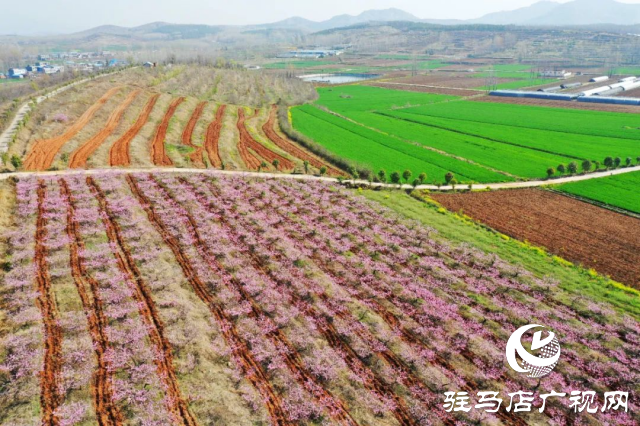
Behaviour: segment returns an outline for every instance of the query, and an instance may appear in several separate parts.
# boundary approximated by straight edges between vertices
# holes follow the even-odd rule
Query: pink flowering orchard
[[[0,425],[338,425],[583,424],[636,425],[640,420],[637,395],[640,390],[640,320],[617,305],[566,289],[561,277],[545,276],[467,244],[452,244],[428,224],[413,221],[334,183],[200,174],[103,172],[90,175],[31,176],[4,183],[14,192],[9,225],[2,228],[6,255],[0,288]],[[533,345],[552,342],[559,355],[539,376],[523,374],[510,366],[504,351],[511,336],[529,323],[549,330],[534,336]],[[557,354],[549,349],[543,353],[549,358]]]

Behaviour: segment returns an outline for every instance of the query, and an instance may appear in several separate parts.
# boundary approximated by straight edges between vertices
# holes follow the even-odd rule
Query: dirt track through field
[[[207,103],[208,102],[200,102],[197,106],[191,116],[182,134],[182,141],[183,145],[191,147],[195,149],[190,156],[191,160],[196,167],[204,168],[204,164],[202,158],[203,146],[197,146],[193,144],[192,139],[193,133]]]
[[[247,167],[252,170],[256,170],[260,167],[261,161],[249,151],[249,149],[259,156],[264,159],[270,167],[274,160],[279,160],[279,171],[292,170],[294,166],[293,162],[286,158],[280,155],[275,153],[254,139],[246,128],[246,120],[255,117],[258,113],[257,108],[252,117],[246,118],[244,108],[238,108],[238,116],[237,127],[240,133],[240,138],[238,146],[241,156]]]
[[[62,331],[59,324],[60,318],[52,288],[52,284],[47,259],[47,250],[45,242],[47,235],[46,224],[47,224],[45,207],[46,187],[45,183],[41,180],[37,189],[38,205],[38,210],[36,234],[35,255],[34,262],[36,267],[37,303],[40,310],[44,328],[44,364],[40,379],[40,386],[41,424],[47,426],[54,426],[59,424],[59,419],[55,411],[63,402],[64,396],[60,394],[61,381],[62,359],[61,349],[62,345]]]
[[[132,296],[137,303],[140,315],[147,327],[147,331],[150,341],[158,355],[155,361],[159,376],[168,395],[166,399],[168,410],[175,416],[175,420],[181,425],[188,426],[196,426],[197,422],[189,410],[188,405],[181,394],[173,363],[173,353],[171,345],[165,335],[164,324],[159,315],[148,284],[143,278],[122,236],[122,232],[118,223],[110,208],[105,195],[92,177],[86,177],[87,184],[96,198],[104,218],[103,220],[112,251],[118,263],[119,268],[129,282],[133,283]]]
[[[162,121],[157,129],[150,148],[152,161],[155,166],[170,166],[174,164],[166,154],[165,145],[165,140],[169,122],[178,107],[185,99],[183,96],[174,100],[170,105]]]
[[[283,348],[282,355],[287,366],[302,387],[315,397],[318,403],[325,406],[335,421],[344,425],[357,425],[340,399],[335,398],[308,370],[298,352],[279,329],[275,329],[265,335],[276,347]],[[223,266],[219,263],[211,249],[202,238],[195,219],[188,209],[183,210],[186,219],[185,223],[202,256],[211,269],[217,276],[221,277],[224,284],[230,289],[237,292],[244,302],[248,302],[252,309],[248,316],[258,320],[268,318],[266,314],[254,299],[246,290],[241,282],[226,272]],[[150,179],[160,188],[166,198],[178,203],[169,190],[151,175]]]
[[[126,110],[137,97],[141,93],[140,89],[132,91],[129,95],[112,113],[108,118],[105,126],[89,140],[75,151],[73,153],[70,159],[69,168],[86,168],[88,159],[102,144],[117,128]]]
[[[114,87],[106,92],[101,98],[82,114],[66,132],[59,136],[53,138],[41,140],[37,140],[27,156],[24,163],[24,169],[42,171],[50,168],[58,152],[66,143],[83,129],[103,105],[122,88],[120,87]]]
[[[129,150],[130,144],[133,139],[147,122],[152,111],[160,95],[155,93],[149,100],[139,115],[135,123],[129,128],[125,134],[116,141],[112,146],[110,150],[110,166],[114,167],[119,166],[130,166],[130,159]]]
[[[96,358],[97,368],[94,372],[91,384],[93,399],[97,422],[99,426],[117,426],[123,424],[122,414],[116,405],[113,394],[113,377],[110,365],[105,355],[109,345],[107,333],[108,322],[103,311],[103,304],[99,291],[99,284],[86,270],[81,254],[85,249],[75,217],[75,207],[73,197],[66,181],[62,177],[59,181],[61,192],[67,203],[67,235],[69,239],[70,261],[72,276],[86,316]]]
[[[224,338],[245,378],[250,382],[260,394],[266,406],[273,424],[281,426],[294,424],[289,421],[283,408],[281,399],[276,394],[263,368],[253,357],[246,342],[240,336],[233,322],[226,314],[220,301],[209,291],[189,259],[183,251],[177,239],[171,234],[167,225],[155,212],[155,208],[139,187],[133,175],[127,175],[127,180],[133,193],[147,214],[149,220],[154,226],[173,253],[185,276],[188,280],[199,298],[206,304],[219,325]]]
[[[227,106],[223,104],[218,107],[215,118],[209,125],[206,132],[204,145],[210,164],[215,168],[221,168],[222,162],[219,152],[219,139],[222,127],[224,115]],[[201,156],[201,151],[199,155]]]
[[[452,194],[433,194],[433,198],[452,211],[461,211],[475,219],[507,235],[545,247],[551,252],[574,262],[579,262],[619,281],[640,289],[640,220],[635,218],[614,212],[552,192],[536,189],[523,189],[495,192]]]
[[[275,129],[278,106],[274,104],[271,108],[268,119],[262,127],[265,134],[274,144],[287,153],[303,161],[307,161],[314,167],[318,169],[324,166],[327,170],[327,173],[332,176],[341,176],[345,174],[334,167],[325,164],[314,156],[307,153],[298,147],[293,143],[281,137]]]

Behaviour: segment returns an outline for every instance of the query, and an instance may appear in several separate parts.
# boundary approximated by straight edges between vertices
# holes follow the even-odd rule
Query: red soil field
[[[122,88],[116,87],[109,90],[95,103],[80,116],[76,122],[61,135],[53,138],[42,140],[37,140],[25,160],[24,165],[24,170],[30,170],[41,171],[50,168],[58,152],[62,147],[67,142],[83,129],[99,109],[116,93]]]
[[[62,397],[59,392],[60,380],[61,382],[62,358],[61,350],[62,344],[62,333],[60,325],[60,317],[52,290],[52,285],[47,258],[47,248],[45,244],[46,234],[46,211],[44,205],[46,186],[44,182],[40,180],[38,190],[38,210],[35,255],[34,263],[37,268],[36,285],[38,294],[37,299],[43,322],[44,328],[43,332],[45,340],[44,364],[40,379],[40,397],[42,425],[57,425],[59,420],[55,412],[62,402]]]
[[[174,100],[170,105],[162,121],[158,127],[151,145],[151,156],[153,164],[157,166],[169,166],[174,165],[170,159],[166,154],[165,147],[165,139],[170,119],[172,118],[177,108],[185,99],[183,96]]]
[[[204,148],[206,151],[211,165],[216,168],[221,168],[222,164],[222,161],[219,154],[219,138],[223,122],[224,115],[227,105],[220,105],[217,110],[215,118],[208,126],[205,137]],[[202,156],[202,147],[192,155],[196,156],[197,155]]]
[[[489,192],[450,194],[435,194],[431,196],[450,210],[465,214],[507,235],[545,247],[552,253],[609,275],[616,280],[640,289],[640,220],[555,193],[536,189],[523,189]]]
[[[98,201],[101,212],[107,218],[104,222],[110,245],[117,260],[119,268],[123,274],[136,284],[132,297],[137,301],[140,316],[146,325],[151,343],[155,348],[155,352],[158,356],[155,362],[159,377],[163,380],[163,384],[168,396],[166,400],[168,410],[179,420],[179,424],[184,425],[195,426],[197,422],[189,410],[187,403],[181,394],[173,363],[173,351],[164,331],[164,324],[159,315],[158,310],[152,297],[152,293],[149,285],[143,278],[122,235],[121,229],[113,214],[104,194],[92,177],[87,177],[87,184]]]
[[[197,146],[192,143],[192,136],[196,125],[198,121],[202,114],[207,102],[200,102],[197,106],[189,120],[182,135],[182,141],[184,145],[189,146],[196,149],[190,156],[191,161],[193,162],[195,166],[202,168],[204,167],[202,156],[203,146]]]
[[[71,273],[87,319],[96,359],[96,369],[93,374],[91,385],[94,405],[98,424],[104,426],[117,426],[123,424],[122,414],[114,401],[113,388],[113,377],[109,361],[105,355],[109,347],[109,341],[107,333],[108,322],[104,314],[103,303],[100,293],[98,281],[89,274],[84,265],[84,261],[80,253],[86,249],[80,234],[77,222],[75,218],[75,202],[66,181],[62,177],[59,181],[62,194],[68,201],[67,218],[67,235],[69,239],[69,248]]]
[[[206,285],[195,269],[190,259],[183,251],[178,240],[170,232],[168,226],[156,213],[153,205],[140,189],[134,178],[130,174],[127,179],[133,194],[138,200],[145,211],[149,220],[160,234],[166,244],[170,248],[197,296],[207,305],[210,311],[219,324],[224,337],[231,348],[236,358],[240,363],[240,368],[261,395],[269,412],[273,425],[288,425],[293,423],[288,421],[282,406],[282,402],[274,390],[263,368],[254,358],[248,348],[246,343],[239,334],[231,319],[225,313],[221,303],[214,294],[209,291]]]
[[[415,92],[424,93],[442,94],[446,95],[463,96],[471,96],[483,94],[485,92],[466,89],[458,89],[446,87],[441,87],[421,85],[411,84],[404,84],[388,82],[370,83],[366,84],[370,86],[390,89]]]
[[[129,148],[130,144],[133,139],[147,122],[150,115],[160,95],[158,94],[152,96],[138,117],[136,121],[127,131],[124,135],[113,144],[110,150],[110,164],[112,167],[117,166],[130,166],[130,161]]]
[[[605,104],[591,103],[572,101],[560,101],[529,98],[511,98],[488,95],[471,99],[476,102],[483,102],[502,103],[520,105],[542,106],[546,107],[572,109],[629,113],[636,113],[640,112],[640,107],[631,105],[621,105]]]
[[[279,162],[279,170],[291,170],[295,167],[292,161],[277,154],[267,148],[255,140],[250,134],[246,128],[245,123],[246,119],[243,107],[239,108],[237,125],[240,135],[238,146],[240,154],[247,167],[252,170],[257,170],[260,166],[261,162],[249,149],[262,158],[270,165],[276,158]],[[258,113],[258,110],[255,110],[254,114],[251,118],[255,117]]]
[[[333,167],[326,165],[316,157],[304,151],[292,142],[285,139],[279,135],[275,128],[276,124],[276,117],[278,106],[276,104],[272,105],[268,119],[262,127],[265,134],[273,143],[287,153],[304,161],[308,161],[313,166],[319,169],[324,166],[327,168],[327,172],[329,175],[336,176],[344,175],[344,173]]]
[[[108,118],[106,125],[95,135],[76,150],[71,157],[69,167],[72,168],[86,168],[86,164],[88,159],[117,128],[123,116],[125,111],[137,97],[141,92],[141,90],[135,90],[116,108]]]

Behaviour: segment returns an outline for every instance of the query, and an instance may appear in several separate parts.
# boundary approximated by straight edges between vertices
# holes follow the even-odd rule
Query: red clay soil
[[[191,262],[185,254],[176,238],[171,234],[163,220],[156,214],[153,205],[140,189],[132,176],[128,174],[127,179],[132,192],[147,214],[149,220],[160,234],[167,245],[172,251],[176,260],[182,269],[185,276],[193,288],[198,297],[206,304],[219,325],[224,338],[237,364],[245,377],[255,388],[260,394],[266,406],[273,424],[278,425],[290,425],[294,424],[288,420],[281,400],[273,388],[263,368],[253,357],[246,342],[241,338],[233,322],[224,311],[222,304],[216,296],[209,291]]]
[[[202,114],[207,102],[200,102],[197,106],[189,120],[182,135],[182,143],[186,146],[194,148],[195,150],[190,156],[191,161],[193,162],[196,167],[204,168],[204,164],[202,158],[203,146],[197,146],[192,143],[192,137],[193,133],[198,121]]]
[[[300,385],[316,398],[317,404],[328,404],[327,408],[332,416],[333,420],[340,424],[355,426],[358,425],[351,416],[340,399],[333,396],[308,370],[299,354],[280,329],[277,328],[265,335],[276,347],[284,349],[282,353],[285,363]],[[194,218],[189,212],[185,211],[187,227],[200,252],[211,269],[221,280],[227,288],[235,290],[240,296],[242,300],[251,306],[251,311],[248,316],[256,319],[266,318],[266,314],[246,290],[241,282],[226,273],[209,246],[203,241]],[[167,199],[177,202],[167,188],[156,180],[151,177],[161,190]]]
[[[169,157],[166,155],[165,146],[165,140],[169,122],[178,107],[185,100],[184,96],[176,99],[172,102],[157,130],[151,145],[151,156],[153,164],[157,166],[172,166],[173,164]]]
[[[252,137],[246,128],[245,122],[246,120],[243,108],[238,108],[238,118],[237,125],[240,135],[238,146],[241,156],[247,167],[252,170],[256,170],[260,167],[261,161],[249,151],[249,149],[262,158],[270,165],[277,159],[279,162],[279,171],[292,170],[295,164],[290,160],[280,155],[273,152],[257,141]],[[258,114],[258,110],[256,109],[253,116],[248,118],[253,118]]]
[[[204,146],[208,156],[210,164],[215,168],[222,168],[222,161],[219,152],[219,138],[223,122],[224,115],[227,105],[220,105],[217,110],[215,118],[209,125],[206,132]],[[193,154],[194,155],[201,155],[201,151]]]
[[[616,280],[640,289],[640,220],[555,193],[536,189],[523,189],[491,192],[455,194],[433,194],[433,198],[452,211],[462,211],[467,215],[509,236],[545,247],[552,253],[610,276]]]
[[[67,200],[67,234],[69,241],[71,270],[75,285],[81,300],[91,337],[95,354],[97,367],[93,374],[91,385],[93,399],[97,422],[99,426],[116,426],[124,424],[122,415],[115,402],[113,395],[113,378],[110,368],[110,364],[106,359],[105,354],[109,346],[109,342],[106,330],[109,325],[104,313],[102,300],[100,296],[99,284],[86,270],[81,254],[85,249],[75,217],[74,199],[65,180],[61,178],[59,182],[62,195]]]
[[[104,194],[92,177],[87,177],[87,183],[97,200],[101,211],[106,219],[103,220],[108,238],[120,270],[135,285],[132,296],[137,303],[140,315],[146,326],[150,342],[155,348],[156,353],[160,355],[155,360],[158,375],[168,395],[166,399],[168,409],[174,416],[179,425],[196,426],[197,422],[189,410],[188,406],[180,391],[173,363],[173,351],[171,345],[165,335],[164,324],[159,315],[148,284],[143,278],[123,238],[120,227],[108,204]]]
[[[40,386],[41,424],[49,426],[59,425],[59,419],[55,413],[56,409],[62,404],[64,396],[60,394],[62,361],[61,347],[62,341],[62,331],[59,324],[60,318],[53,292],[47,259],[47,249],[44,242],[47,235],[44,202],[46,191],[46,184],[41,180],[37,191],[38,203],[38,211],[34,262],[36,267],[37,303],[41,313],[44,327],[44,364],[40,379]]]
[[[479,102],[500,103],[520,105],[542,106],[545,107],[569,109],[612,112],[631,113],[640,113],[640,106],[628,105],[621,105],[605,104],[570,101],[563,101],[549,100],[530,98],[512,98],[486,95],[488,96],[476,97],[470,101]]]
[[[129,128],[125,134],[116,141],[112,146],[110,150],[110,164],[112,167],[121,166],[129,166],[130,164],[129,146],[134,137],[139,133],[142,128],[147,122],[152,111],[160,95],[161,94],[156,94],[151,97],[146,105],[139,115],[135,123]]]
[[[50,168],[58,152],[65,144],[85,127],[99,109],[116,93],[122,88],[116,87],[107,91],[101,98],[82,114],[66,132],[59,136],[53,138],[42,140],[37,140],[27,156],[24,163],[24,169],[31,171],[42,171]]]
[[[325,164],[319,159],[300,148],[294,143],[284,138],[277,132],[275,127],[277,122],[276,118],[278,107],[276,104],[272,105],[268,119],[262,127],[265,134],[274,144],[287,153],[303,161],[307,161],[314,167],[318,169],[324,166],[327,170],[327,173],[332,176],[341,176],[345,174],[334,167]]]
[[[71,157],[69,167],[72,168],[86,168],[86,164],[88,159],[117,128],[123,116],[125,111],[141,92],[141,90],[135,90],[116,108],[108,118],[106,125],[96,134],[92,138],[86,142],[75,151],[73,153]]]

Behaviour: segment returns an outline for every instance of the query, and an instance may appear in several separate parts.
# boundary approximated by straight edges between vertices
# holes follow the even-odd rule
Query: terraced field
[[[278,107],[269,103],[250,107],[214,102],[222,96],[215,91],[196,92],[187,86],[168,93],[156,91],[159,87],[172,88],[187,74],[194,76],[192,69],[180,66],[161,73],[141,74],[139,70],[130,70],[110,80],[91,81],[82,88],[63,94],[53,103],[45,103],[35,111],[36,119],[20,130],[16,141],[10,148],[13,154],[26,157],[22,170],[33,171],[70,168],[136,167],[165,166],[208,168],[223,168],[231,170],[273,170],[318,173],[323,169],[336,176],[343,173],[293,141],[281,132],[276,112]],[[195,67],[195,71],[201,71],[204,75],[195,75],[205,82],[212,70]],[[241,73],[234,77],[253,79],[255,74]],[[244,109],[255,111],[245,120]],[[226,119],[235,121],[233,128],[225,123]],[[278,85],[268,87],[268,91],[278,91]],[[181,94],[198,93],[199,96],[186,96]],[[296,79],[292,86],[303,84]],[[240,100],[239,96],[228,96],[234,100]],[[81,102],[72,102],[67,98],[73,98]],[[67,114],[58,112],[67,109]]]

